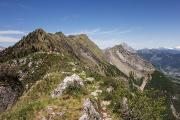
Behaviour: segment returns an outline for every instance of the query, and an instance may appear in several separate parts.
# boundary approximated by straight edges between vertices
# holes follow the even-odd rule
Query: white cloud
[[[69,34],[81,34],[96,35],[118,35],[123,34],[130,33],[136,30],[136,31],[139,30],[143,29],[143,27],[139,27],[141,26],[137,27],[132,27],[127,29],[121,30],[123,29],[115,29],[103,30],[99,28],[91,29],[86,29],[71,33]]]
[[[4,37],[0,36],[0,42],[16,42],[20,39],[17,38],[9,37]]]
[[[17,42],[19,40],[18,36],[20,35],[21,36],[25,34],[25,32],[17,30],[3,30],[5,31],[1,30],[0,33],[0,42]],[[15,34],[16,37],[10,37],[13,35],[14,36]]]
[[[81,30],[76,32],[68,33],[68,35],[72,35],[81,34],[86,34],[90,35],[95,34],[101,30],[97,28],[98,29],[88,30]]]
[[[113,30],[102,30],[99,28],[95,28],[97,29],[87,30],[83,30],[76,32],[71,33],[67,34],[69,35],[73,34],[71,35],[76,34],[80,34],[95,35],[112,35],[116,34],[116,35],[120,34],[124,34],[132,32],[132,30],[131,29],[125,30],[111,29]]]
[[[5,31],[0,31],[0,35],[19,35],[26,34],[22,31],[14,30],[7,30]]]

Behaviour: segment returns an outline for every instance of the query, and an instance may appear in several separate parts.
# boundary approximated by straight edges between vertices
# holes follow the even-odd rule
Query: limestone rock
[[[123,45],[118,45],[111,48],[105,50],[105,52],[106,58],[108,62],[114,65],[125,74],[128,76],[130,76],[130,73],[132,73],[136,76],[134,77],[140,78],[144,77],[148,74],[150,74],[154,72],[155,68],[153,65],[139,57],[136,53],[132,52],[129,50],[125,49]]]
[[[84,111],[83,115],[78,119],[80,120],[102,120],[101,116],[100,115],[97,111],[90,99],[85,99],[84,102]]]
[[[0,86],[0,112],[4,111],[5,110],[13,105],[14,101],[16,101],[17,97],[17,93],[16,93],[9,87]]]
[[[92,77],[88,77],[88,79],[87,77],[85,81],[88,82],[92,83],[95,79]]]
[[[73,75],[66,77],[61,84],[59,84],[55,90],[51,92],[51,94],[52,98],[59,97],[60,97],[67,88],[71,86],[78,87],[83,87],[84,86],[83,81],[77,74],[73,74]]]

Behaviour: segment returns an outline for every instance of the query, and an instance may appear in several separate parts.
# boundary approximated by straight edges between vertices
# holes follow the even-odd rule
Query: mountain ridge
[[[1,111],[5,111],[0,115],[0,119],[40,119],[52,117],[54,119],[91,119],[95,118],[108,120],[109,118],[114,119],[135,119],[149,119],[149,117],[160,119],[173,118],[169,109],[170,103],[168,101],[170,97],[169,85],[169,80],[161,73],[157,71],[149,72],[153,76],[146,79],[136,78],[136,72],[134,72],[133,76],[126,74],[121,67],[117,68],[116,64],[112,65],[107,59],[106,52],[103,51],[85,35],[77,35],[65,36],[62,32],[52,33],[48,33],[41,29],[36,29],[35,31],[30,33],[13,46],[6,49],[0,53],[0,70],[1,70],[0,79],[1,98],[6,98],[6,101],[0,100]],[[141,60],[135,53],[131,53],[120,46],[120,50],[125,54],[124,59],[127,59],[130,71],[136,71],[133,62],[129,62],[128,55],[141,65],[143,69],[148,66],[144,66],[145,61]],[[17,94],[19,88],[23,88],[20,95]],[[52,94],[60,97],[57,98],[51,98]],[[10,95],[15,96],[11,102]],[[148,63],[150,70],[152,65]]]

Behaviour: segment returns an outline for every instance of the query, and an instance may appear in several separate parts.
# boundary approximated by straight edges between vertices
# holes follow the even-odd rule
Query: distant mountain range
[[[168,49],[162,48],[160,49],[142,49],[137,51],[138,54],[144,59],[152,63],[153,64],[164,73],[170,76],[172,76],[178,78],[180,77],[180,50],[178,49]]]
[[[1,46],[0,47],[0,51],[4,50],[5,48]]]

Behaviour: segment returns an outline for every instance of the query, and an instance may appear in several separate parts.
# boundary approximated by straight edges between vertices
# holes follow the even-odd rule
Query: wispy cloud
[[[0,35],[21,35],[26,34],[22,31],[14,30],[7,30],[5,31],[0,31]]]
[[[122,30],[117,29],[107,30],[103,30],[99,28],[95,28],[97,29],[86,30],[88,29],[77,31],[79,32],[68,33],[71,34],[81,34],[96,35],[109,35],[118,34],[116,35],[120,34],[124,34],[132,32],[132,29]]]
[[[0,42],[3,43],[1,42],[5,43],[16,42],[20,39],[18,38],[26,34],[25,32],[17,30],[1,30],[0,33]]]
[[[93,29],[91,30],[82,30],[70,33],[67,34],[71,35],[72,33],[72,35],[77,34],[86,34],[90,35],[97,34],[99,31],[99,29]]]
[[[0,36],[0,42],[16,42],[20,39],[17,38],[9,37],[4,37]]]

